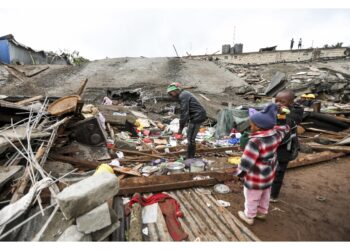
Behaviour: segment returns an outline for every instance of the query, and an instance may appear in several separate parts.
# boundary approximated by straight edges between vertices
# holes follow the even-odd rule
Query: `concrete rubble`
[[[109,212],[109,208],[107,203],[103,203],[103,204],[84,214],[80,216],[76,219],[78,229],[80,232],[84,232],[86,234],[102,229],[110,225],[111,225],[111,216]]]
[[[98,175],[94,175],[72,185],[66,188],[61,192],[57,196],[58,204],[64,215],[68,219],[75,218],[86,213],[95,208],[101,204],[109,198],[110,198],[117,194],[119,189],[117,176],[107,173],[102,173]]]
[[[33,68],[11,65],[0,65],[0,211],[7,211],[6,207],[23,202],[30,190],[44,180],[47,187],[38,190],[22,208],[23,215],[17,217],[7,214],[8,220],[0,224],[0,240],[67,241],[116,241],[162,239],[171,239],[163,211],[157,204],[159,224],[141,225],[141,205],[131,206],[130,200],[140,193],[144,203],[153,194],[164,195],[172,192],[172,198],[192,209],[197,204],[176,190],[193,190],[199,186],[209,193],[214,185],[234,181],[237,190],[239,181],[225,171],[238,167],[233,158],[241,156],[240,135],[249,128],[248,108],[260,109],[282,89],[292,89],[296,92],[297,100],[305,108],[305,116],[299,128],[302,156],[291,164],[294,168],[343,157],[349,153],[350,96],[350,58],[322,61],[244,65],[231,64],[224,60],[209,60],[184,58],[118,58],[89,62],[80,66],[51,65]],[[175,139],[174,132],[178,131],[180,106],[165,93],[166,84],[175,81],[182,82],[182,87],[194,93],[208,112],[208,118],[203,124],[196,139],[197,145],[196,160],[185,162],[187,139]],[[234,233],[233,240],[258,240],[255,235],[224,208],[212,205],[208,210],[216,228],[221,229],[227,226]],[[200,230],[194,231],[190,228],[205,227],[204,222],[195,221],[187,215],[179,221],[185,232],[190,232],[190,239],[200,238]],[[229,221],[226,226],[219,225],[222,221]],[[160,237],[153,235],[160,231]]]

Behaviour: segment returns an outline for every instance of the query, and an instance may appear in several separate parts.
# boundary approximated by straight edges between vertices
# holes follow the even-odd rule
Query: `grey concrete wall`
[[[314,49],[292,50],[281,51],[265,52],[257,52],[238,54],[226,54],[214,55],[213,57],[214,61],[216,58],[224,62],[235,64],[265,64],[283,62],[288,62],[307,61],[325,58],[330,58],[345,57],[347,48],[336,48],[332,49]],[[208,58],[208,56],[193,56],[192,59],[199,59]]]

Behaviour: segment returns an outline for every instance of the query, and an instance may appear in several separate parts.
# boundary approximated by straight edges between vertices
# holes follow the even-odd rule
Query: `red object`
[[[148,143],[152,143],[152,140],[149,138],[145,138],[144,137],[143,142]]]
[[[149,136],[150,135],[150,131],[148,130],[143,130],[143,134],[146,136]]]
[[[142,206],[152,205],[150,204],[158,203],[165,219],[166,224],[169,232],[174,241],[180,241],[184,240],[188,238],[188,234],[184,232],[178,217],[182,217],[184,216],[180,209],[180,204],[174,199],[170,196],[166,194],[162,193],[158,193],[146,198],[139,194],[135,194],[130,201],[126,210],[125,214],[128,215],[133,204],[137,202]]]
[[[177,140],[181,140],[183,137],[183,135],[181,134],[175,134],[175,139]]]

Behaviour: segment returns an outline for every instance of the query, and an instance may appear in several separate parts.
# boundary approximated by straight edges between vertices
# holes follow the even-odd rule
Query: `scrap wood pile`
[[[186,152],[186,141],[176,141],[172,133],[178,129],[178,119],[173,119],[169,122],[152,121],[140,112],[122,106],[85,104],[80,96],[86,84],[86,80],[76,95],[67,96],[54,100],[40,96],[15,101],[9,97],[3,97],[0,101],[1,120],[0,141],[1,156],[0,183],[0,241],[92,241],[111,240],[115,241],[136,240],[205,240],[210,238],[201,232],[187,232],[196,222],[183,219],[180,202],[163,191],[212,186],[234,178],[222,171],[211,171],[211,161],[205,159],[186,162],[182,159]],[[238,149],[238,145],[217,143],[213,136],[215,129],[208,127],[200,129],[197,156],[219,156],[234,155]],[[229,225],[234,226],[236,240],[257,240],[241,223],[234,222],[236,218],[226,214],[221,220],[229,219]],[[163,237],[155,235],[154,227],[163,218]],[[148,208],[147,199],[158,206]],[[149,220],[140,221],[139,211]],[[220,206],[220,204],[213,204],[212,209]],[[143,206],[141,210],[137,210],[138,205]]]

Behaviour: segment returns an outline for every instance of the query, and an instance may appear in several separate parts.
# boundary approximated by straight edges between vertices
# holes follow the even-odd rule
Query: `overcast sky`
[[[233,43],[235,26],[235,42],[243,43],[243,52],[256,51],[263,47],[278,45],[279,50],[288,49],[292,37],[296,42],[302,37],[304,48],[315,47],[321,47],[325,44],[334,44],[342,41],[346,46],[350,46],[350,9],[126,9],[120,10],[102,7],[98,9],[0,9],[0,16],[3,21],[0,27],[0,35],[13,34],[18,41],[37,50],[58,51],[59,49],[78,50],[80,54],[90,59],[97,59],[130,56],[144,56],[148,57],[169,56],[176,56],[172,46],[174,43],[180,56],[187,53],[198,54],[213,53],[221,49],[222,44]]]

